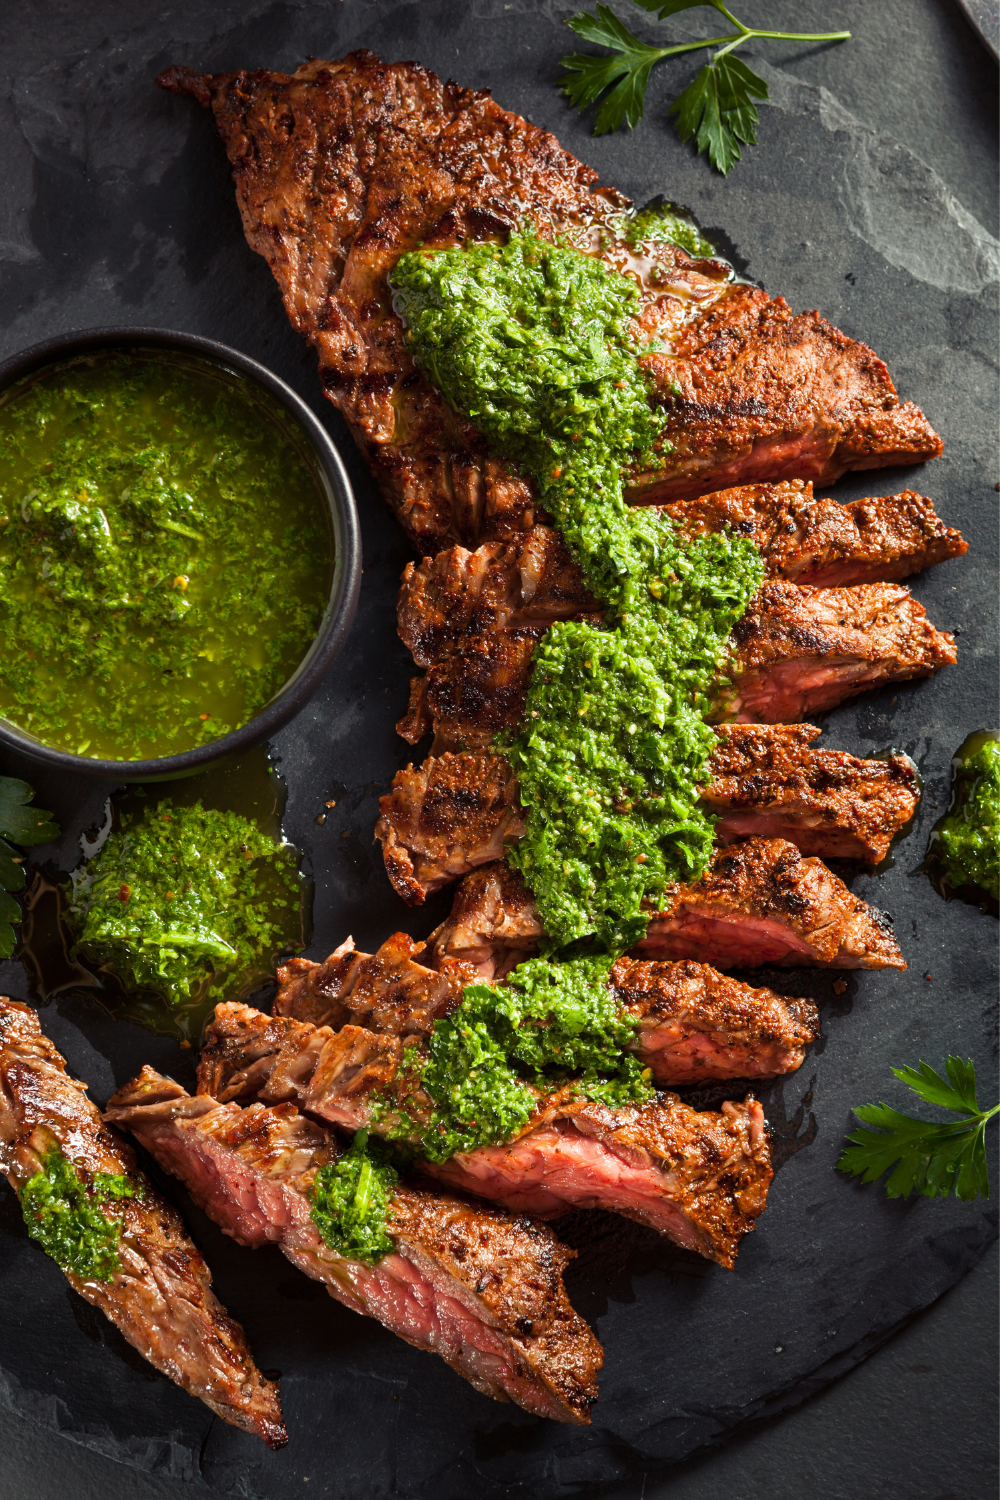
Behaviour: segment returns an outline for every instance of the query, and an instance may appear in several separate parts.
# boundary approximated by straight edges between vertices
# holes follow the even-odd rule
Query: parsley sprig
[[[695,140],[697,151],[706,152],[712,165],[724,176],[741,156],[741,144],[755,145],[758,113],[754,99],[768,100],[768,85],[733,53],[749,40],[838,41],[851,37],[847,31],[812,34],[750,28],[733,16],[722,0],[633,0],[637,5],[664,20],[683,10],[709,4],[737,29],[730,33],[660,48],[648,45],[633,34],[606,4],[597,3],[596,14],[580,12],[565,23],[580,37],[611,49],[612,56],[577,53],[561,59],[567,73],[559,80],[563,91],[581,111],[605,95],[594,121],[593,134],[611,133],[626,122],[633,129],[643,117],[646,86],[653,66],[664,58],[711,47],[719,48],[670,108],[682,141]]]
[[[908,1067],[892,1070],[920,1099],[951,1111],[959,1119],[942,1122],[930,1122],[900,1113],[883,1103],[860,1106],[853,1112],[874,1129],[859,1129],[847,1136],[848,1143],[837,1165],[838,1169],[872,1183],[893,1167],[885,1187],[888,1197],[908,1197],[914,1189],[928,1197],[955,1195],[963,1201],[990,1196],[984,1131],[989,1120],[1000,1112],[1000,1104],[982,1112],[978,1106],[974,1063],[950,1055],[947,1062],[947,1080],[922,1061],[918,1070]]]
[[[59,831],[50,814],[30,806],[34,793],[28,784],[16,778],[0,777],[0,958],[8,958],[13,954],[15,943],[13,925],[21,922],[20,906],[10,893],[24,889],[25,875],[20,849],[46,843],[58,837]]]

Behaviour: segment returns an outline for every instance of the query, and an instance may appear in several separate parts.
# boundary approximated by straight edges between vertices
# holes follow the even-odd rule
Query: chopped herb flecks
[[[121,1232],[121,1218],[108,1210],[114,1202],[140,1195],[141,1190],[127,1174],[91,1173],[74,1165],[55,1145],[44,1156],[40,1169],[24,1183],[19,1193],[27,1231],[63,1270],[83,1279],[110,1282],[120,1265],[118,1249]]]

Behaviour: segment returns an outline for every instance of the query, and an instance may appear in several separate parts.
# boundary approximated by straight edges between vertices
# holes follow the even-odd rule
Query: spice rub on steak
[[[779,839],[753,839],[716,849],[710,867],[697,883],[668,885],[659,912],[651,912],[646,936],[633,947],[632,956],[658,960],[693,959],[723,969],[768,965],[874,969],[906,967],[887,916],[855,896],[818,858],[805,858],[793,844]],[[535,905],[519,874],[502,863],[475,870],[458,885],[451,914],[428,939],[429,963],[438,970],[488,982],[502,976],[536,948],[543,932]]]
[[[83,1083],[67,1075],[65,1061],[41,1029],[36,1013],[27,1006],[0,996],[0,1168],[18,1194],[42,1166],[46,1154],[56,1147],[82,1173],[128,1174],[142,1194],[117,1200],[114,1211],[120,1219],[119,1266],[108,1281],[63,1271],[74,1290],[109,1317],[132,1346],[160,1372],[204,1403],[224,1421],[262,1438],[272,1449],[287,1444],[276,1385],[258,1371],[241,1326],[230,1317],[212,1292],[209,1268],[189,1237],[179,1216],[137,1168],[133,1150],[103,1122]]]
[[[781,837],[795,844],[805,854],[880,862],[895,837],[913,816],[920,797],[915,767],[905,754],[865,761],[842,751],[811,748],[821,731],[810,725],[736,725],[715,725],[717,740],[701,795],[705,810],[716,817],[716,842],[727,843],[746,837]],[[429,894],[474,869],[503,857],[505,849],[523,836],[526,824],[517,780],[504,756],[493,753],[446,753],[397,772],[389,792],[382,797],[374,836],[381,841],[386,870],[395,889],[410,905],[421,904]]]
[[[422,1162],[423,1171],[454,1187],[541,1217],[555,1216],[571,1207],[603,1208],[648,1224],[681,1245],[731,1268],[740,1239],[763,1209],[771,1173],[762,1112],[755,1099],[723,1106],[722,1113],[696,1112],[668,1093],[645,1104],[611,1108],[575,1097],[569,1085],[539,1102],[534,1116],[514,1139],[455,1155],[445,1162]],[[222,1060],[229,1065],[221,1080],[226,1092],[239,1098],[291,1099],[305,1111],[342,1128],[383,1132],[403,1111],[411,1124],[428,1115],[433,1102],[401,1067],[404,1049],[399,1039],[349,1025],[336,1032],[287,1017],[268,1018],[243,1005],[218,1006],[203,1061],[205,1085],[219,1078]],[[261,1086],[260,1058],[277,1040],[283,1026],[284,1034],[272,1060],[272,1073]],[[655,980],[635,987],[639,1003],[655,1011]],[[807,1001],[797,1028],[798,1043],[814,1035]],[[718,1075],[697,1071],[690,1052],[684,1068],[699,1078]],[[773,1021],[787,1036],[791,1015]],[[379,1094],[380,1108],[371,1109],[373,1094]]]
[[[247,239],[275,274],[289,318],[316,350],[325,394],[340,408],[390,505],[421,554],[530,528],[536,518],[532,486],[489,452],[474,424],[456,417],[412,360],[386,279],[401,254],[413,248],[503,238],[525,218],[545,237],[571,231],[577,244],[637,278],[641,293],[641,333],[668,348],[643,360],[667,417],[662,468],[632,476],[630,500],[645,503],[680,499],[724,486],[794,476],[827,484],[846,471],[924,460],[941,452],[942,444],[916,406],[900,402],[885,366],[867,347],[845,336],[814,312],[795,315],[783,299],[732,281],[725,265],[695,260],[673,244],[627,243],[622,229],[629,202],[613,189],[595,187],[596,174],[561,148],[551,135],[495,104],[488,92],[463,89],[412,63],[390,64],[362,50],[339,61],[310,61],[291,75],[263,70],[202,75],[183,67],[167,68],[157,82],[211,107],[229,156]]]
[[[311,1218],[311,1188],[319,1168],[338,1157],[335,1138],[288,1103],[268,1108],[257,1102],[245,1109],[203,1095],[193,1096],[148,1066],[109,1103],[108,1118],[132,1132],[164,1169],[179,1177],[205,1212],[238,1242],[252,1247],[274,1242],[295,1266],[325,1285],[332,1296],[355,1311],[373,1317],[415,1347],[436,1353],[483,1394],[517,1403],[535,1414],[574,1424],[588,1423],[603,1355],[599,1343],[569,1303],[561,1278],[573,1254],[545,1227],[495,1208],[472,1204],[418,1186],[400,1184],[393,1193],[386,1227],[395,1249],[374,1266],[342,1257],[324,1242]]]

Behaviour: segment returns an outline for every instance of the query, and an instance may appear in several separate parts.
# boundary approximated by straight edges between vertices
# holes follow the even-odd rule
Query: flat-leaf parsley
[[[949,1055],[946,1080],[923,1061],[916,1070],[907,1066],[892,1072],[925,1102],[943,1107],[958,1117],[948,1122],[931,1122],[905,1115],[881,1103],[860,1106],[853,1112],[872,1129],[858,1129],[847,1136],[847,1145],[837,1165],[838,1169],[872,1183],[892,1168],[886,1187],[888,1197],[908,1197],[914,1189],[928,1197],[955,1195],[963,1201],[990,1196],[984,1135],[987,1122],[1000,1112],[1000,1104],[982,1112],[978,1106],[974,1063]]]
[[[836,41],[850,39],[847,31],[810,34],[749,28],[733,16],[722,0],[635,0],[636,4],[663,20],[687,9],[710,5],[735,27],[734,32],[660,48],[649,45],[630,32],[607,5],[598,3],[595,14],[582,11],[566,22],[577,35],[610,49],[612,56],[576,53],[561,60],[566,72],[560,81],[563,91],[581,111],[604,96],[595,117],[593,134],[610,133],[626,123],[633,129],[643,117],[646,86],[653,66],[664,58],[715,46],[719,48],[670,108],[682,141],[694,138],[698,152],[707,152],[711,164],[725,176],[741,155],[740,144],[755,144],[758,115],[754,99],[768,100],[767,83],[731,54],[748,40]]]

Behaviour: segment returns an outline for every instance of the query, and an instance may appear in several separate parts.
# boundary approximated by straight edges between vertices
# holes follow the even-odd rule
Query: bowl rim
[[[11,384],[51,364],[103,348],[144,346],[190,353],[222,366],[255,384],[278,402],[304,434],[322,470],[335,543],[334,572],[323,620],[299,666],[273,698],[247,723],[217,740],[168,756],[139,760],[96,759],[51,747],[0,717],[0,745],[55,770],[118,782],[166,780],[186,776],[260,743],[290,721],[309,701],[345,642],[357,610],[362,568],[360,531],[353,489],[336,443],[300,396],[278,376],[251,357],[219,341],[178,330],[141,326],[114,325],[65,332],[34,344],[0,361],[0,398]]]

